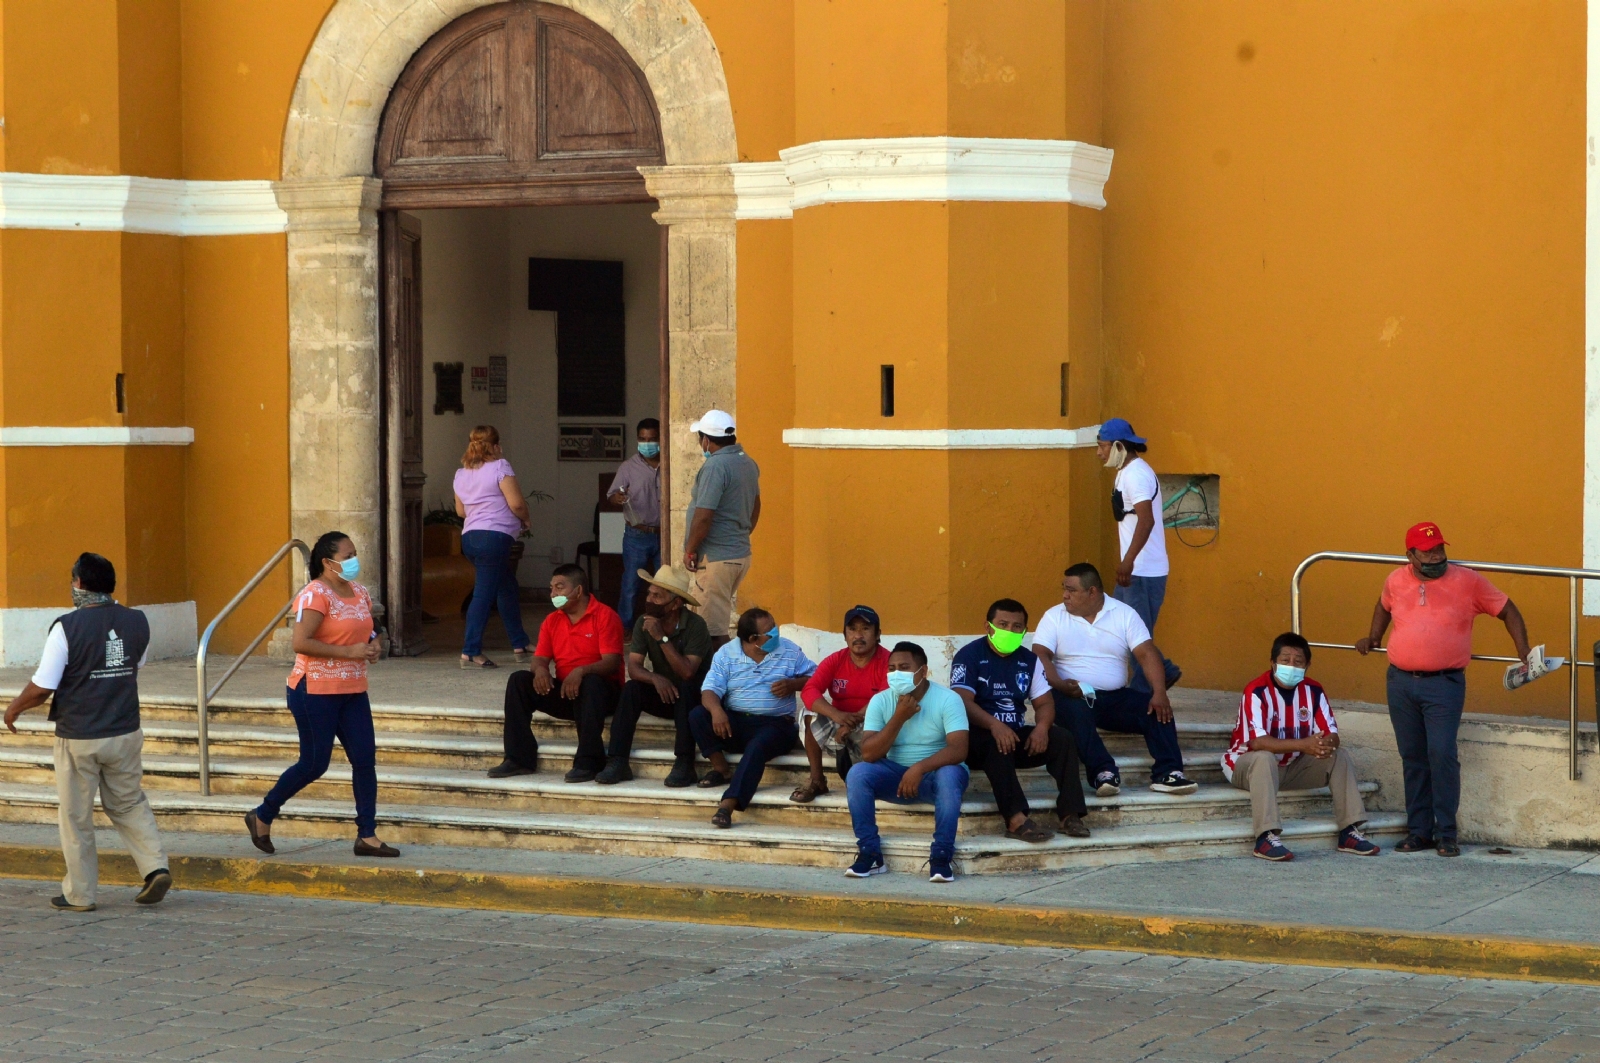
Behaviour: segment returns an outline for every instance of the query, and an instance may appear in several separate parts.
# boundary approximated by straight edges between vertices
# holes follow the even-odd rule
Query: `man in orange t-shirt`
[[[1456,816],[1460,793],[1460,770],[1456,741],[1465,699],[1465,669],[1471,658],[1473,621],[1482,613],[1503,621],[1523,662],[1530,652],[1526,626],[1515,604],[1478,571],[1448,563],[1442,532],[1434,522],[1423,522],[1408,529],[1405,549],[1410,565],[1390,572],[1374,611],[1369,635],[1354,644],[1363,656],[1379,646],[1392,620],[1395,629],[1388,645],[1387,701],[1403,767],[1409,836],[1394,849],[1402,854],[1435,847],[1440,856],[1459,856]]]

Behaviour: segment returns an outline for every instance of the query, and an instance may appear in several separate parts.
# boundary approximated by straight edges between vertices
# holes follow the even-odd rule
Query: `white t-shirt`
[[[68,660],[68,645],[64,630],[60,623],[52,623],[39,663],[31,681],[41,689],[53,691],[59,688]],[[138,669],[145,666],[148,652],[148,644],[137,665]]]
[[[1040,621],[1033,640],[1034,647],[1043,646],[1051,653],[1057,670],[1064,678],[1088,683],[1098,690],[1114,690],[1124,688],[1129,680],[1128,658],[1133,648],[1152,639],[1145,624],[1131,607],[1106,596],[1102,608],[1092,623],[1067,612],[1064,605],[1059,604],[1046,611]]]
[[[1134,560],[1133,576],[1165,576],[1169,574],[1169,562],[1166,548],[1163,517],[1163,500],[1159,481],[1151,466],[1142,457],[1132,457],[1116,474],[1114,487],[1122,494],[1125,516],[1118,526],[1120,545],[1119,557],[1126,557],[1139,520],[1134,510],[1136,502],[1151,501],[1155,524],[1146,543]]]

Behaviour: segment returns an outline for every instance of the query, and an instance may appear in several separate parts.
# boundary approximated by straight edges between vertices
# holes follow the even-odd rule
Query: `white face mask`
[[[896,697],[909,694],[914,690],[918,682],[917,677],[917,672],[908,672],[896,670],[888,672],[886,677],[889,689]]]
[[[1109,453],[1104,463],[1106,468],[1115,469],[1120,469],[1127,459],[1128,453],[1122,441],[1111,442]]]

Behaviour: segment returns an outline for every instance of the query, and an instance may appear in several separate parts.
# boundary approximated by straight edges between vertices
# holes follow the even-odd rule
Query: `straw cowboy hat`
[[[667,565],[662,565],[653,577],[644,569],[636,570],[639,578],[650,584],[666,590],[685,600],[692,606],[698,607],[702,604],[694,597],[690,590],[690,580],[686,571],[679,567]]]

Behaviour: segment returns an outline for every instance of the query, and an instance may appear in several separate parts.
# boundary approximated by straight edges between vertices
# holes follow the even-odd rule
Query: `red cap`
[[[1406,550],[1426,551],[1442,546],[1448,545],[1437,524],[1430,522],[1423,522],[1415,525],[1407,531],[1405,540]]]

